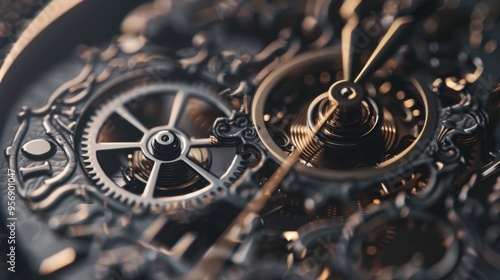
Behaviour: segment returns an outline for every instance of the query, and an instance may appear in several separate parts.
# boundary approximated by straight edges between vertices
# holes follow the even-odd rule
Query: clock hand
[[[414,16],[405,16],[395,20],[365,65],[354,81],[356,84],[364,84],[379,68],[383,66],[388,59],[393,56],[396,51],[406,40],[412,32],[414,20]]]
[[[265,205],[268,200],[279,185],[300,158],[304,149],[296,149],[282,164],[258,192],[215,243],[205,254],[203,257],[193,269],[184,279],[213,279],[224,264],[227,257],[239,243],[241,234],[248,232],[251,228],[252,222]],[[355,83],[364,82],[392,56],[394,52],[405,40],[411,28],[413,28],[414,16],[404,16],[397,19],[391,27],[380,43],[364,68],[355,80]],[[322,119],[313,127],[312,131],[306,139],[306,148],[310,146],[315,137],[321,130],[326,123],[333,115],[339,105],[333,97],[332,104]],[[347,72],[345,76],[351,76],[354,56],[352,46],[348,46],[344,43],[345,48],[344,59],[344,66]],[[355,18],[342,35],[350,42],[352,42],[357,23]],[[418,4],[427,3],[432,0],[423,0]],[[354,5],[361,3],[356,0],[353,0]],[[362,90],[356,94],[363,97]],[[418,6],[414,10],[419,10]],[[340,103],[347,103],[343,101]]]
[[[228,256],[239,243],[239,240],[242,233],[246,233],[250,231],[253,220],[263,208],[271,196],[302,155],[303,150],[297,148],[281,165],[236,218],[210,249],[206,253],[194,268],[184,279],[213,279],[224,264]],[[306,147],[310,145],[327,121],[333,114],[337,107],[336,103],[332,102],[332,104],[322,120],[315,125],[312,131],[308,136],[306,140]]]
[[[354,81],[356,84],[364,84],[377,70],[381,68],[390,57],[392,57],[399,47],[405,43],[411,35],[416,21],[425,18],[436,9],[438,1],[432,0],[421,0],[416,2],[413,7],[409,8],[412,14],[400,16],[396,19],[382,39],[364,67]]]
[[[355,50],[356,52],[356,40],[359,36],[360,28],[360,20],[363,16],[360,13],[360,9],[362,9],[362,3],[367,3],[360,0],[348,0],[344,2],[341,8],[340,13],[343,18],[347,20],[346,24],[342,30],[342,53],[344,80],[352,81],[354,74],[359,69],[355,69],[359,64],[359,55],[356,55]]]

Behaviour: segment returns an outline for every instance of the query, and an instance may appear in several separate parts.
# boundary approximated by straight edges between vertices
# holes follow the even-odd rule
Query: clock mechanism
[[[189,1],[173,0],[47,1],[38,7],[29,1],[0,1],[0,56],[4,53],[0,71],[1,146],[5,160],[0,162],[2,235],[1,279],[442,279],[498,279],[500,275],[500,117],[500,28],[497,23],[500,7],[494,0],[343,0],[241,0]]]

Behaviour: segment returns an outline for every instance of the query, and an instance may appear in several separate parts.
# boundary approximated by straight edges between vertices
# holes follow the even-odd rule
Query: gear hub
[[[122,201],[145,206],[164,206],[166,210],[182,205],[189,208],[189,202],[198,204],[217,196],[224,191],[224,182],[236,179],[245,162],[235,146],[213,144],[211,133],[202,126],[207,122],[213,123],[218,117],[230,117],[231,110],[217,98],[209,86],[196,86],[179,83],[166,83],[134,87],[124,93],[107,92],[97,104],[95,111],[89,110],[90,115],[85,124],[87,128],[82,136],[82,157],[91,178],[97,182],[105,193]],[[204,119],[201,124],[195,120]]]

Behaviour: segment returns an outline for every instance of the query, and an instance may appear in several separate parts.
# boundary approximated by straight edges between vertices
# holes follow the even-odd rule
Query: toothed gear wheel
[[[145,208],[158,207],[166,211],[196,208],[223,195],[231,184],[239,177],[246,166],[246,162],[237,144],[225,144],[212,135],[212,125],[218,118],[231,116],[231,109],[215,95],[216,91],[208,85],[178,82],[165,83],[137,86],[127,90],[109,94],[93,103],[95,107],[89,106],[84,132],[81,137],[81,156],[88,175],[106,195],[129,205]]]

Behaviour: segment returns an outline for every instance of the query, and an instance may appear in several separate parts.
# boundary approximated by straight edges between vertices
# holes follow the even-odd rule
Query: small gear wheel
[[[246,162],[235,144],[224,145],[212,135],[212,125],[217,118],[231,116],[231,109],[217,97],[213,88],[202,84],[172,83],[165,83],[136,86],[106,95],[105,100],[98,99],[88,109],[88,117],[83,119],[83,129],[80,146],[82,160],[90,178],[97,184],[106,195],[132,206],[145,207],[158,207],[168,211],[178,209],[190,209],[205,204],[224,193],[231,182],[240,176]]]

